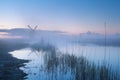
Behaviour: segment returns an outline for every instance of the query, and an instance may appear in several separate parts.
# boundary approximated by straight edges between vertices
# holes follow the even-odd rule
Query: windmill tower
[[[30,38],[33,38],[31,39],[35,38],[36,31],[38,27],[37,25],[34,27],[32,27],[29,25],[26,26],[30,29],[30,33],[28,34],[30,34]]]
[[[34,36],[36,36],[36,32],[38,27],[37,25],[33,27],[32,27],[29,25],[26,26],[30,29],[29,32],[30,30],[29,35],[30,46],[33,48],[31,51],[28,55],[28,56],[33,53],[34,53],[38,56],[37,57],[39,56],[35,50],[39,48],[36,48],[36,42],[37,38]]]

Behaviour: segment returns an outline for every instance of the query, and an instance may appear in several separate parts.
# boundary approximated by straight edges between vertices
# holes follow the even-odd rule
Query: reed
[[[44,73],[48,75],[45,76],[50,78],[48,79],[55,80],[60,80],[60,78],[61,76],[63,80],[91,80],[120,80],[119,74],[113,70],[112,69],[108,62],[105,65],[104,60],[102,65],[96,65],[95,63],[91,62],[84,57],[82,56],[79,57],[74,55],[75,54],[63,53],[59,52],[55,47],[50,45],[49,43],[48,45],[47,45],[43,47],[39,47],[41,51],[46,51],[46,53],[44,55]],[[37,48],[34,48],[34,50],[37,50]]]

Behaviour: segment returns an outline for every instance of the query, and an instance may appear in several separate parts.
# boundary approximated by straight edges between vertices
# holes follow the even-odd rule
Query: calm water
[[[78,57],[80,56],[84,56],[86,59],[92,63],[95,63],[96,65],[100,65],[104,63],[107,65],[111,66],[111,68],[115,71],[116,71],[120,72],[120,48],[118,47],[106,47],[106,51],[105,52],[105,47],[101,46],[95,46],[91,45],[87,46],[73,45],[68,45],[64,46],[59,46],[58,51],[62,53],[63,54],[73,54]],[[45,67],[45,60],[44,58],[45,54],[49,54],[48,52],[44,52],[40,51],[41,52],[33,51],[29,48],[25,48],[25,49],[18,50],[11,52],[10,52],[13,56],[18,58],[21,59],[32,60],[28,63],[26,63],[26,66],[21,68],[24,72],[28,74],[27,79],[25,80],[56,80],[55,78],[51,78],[53,75],[52,74],[47,72],[44,67]],[[59,75],[57,75],[57,80],[65,79],[66,80],[70,78],[68,77],[74,77],[72,76],[71,75],[69,70],[65,75],[61,75],[63,74],[58,71],[60,70],[58,69],[56,70],[59,72],[55,72]]]

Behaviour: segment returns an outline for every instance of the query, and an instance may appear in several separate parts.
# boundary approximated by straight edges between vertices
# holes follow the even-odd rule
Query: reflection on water
[[[28,74],[28,78],[27,80],[65,80],[120,80],[119,77],[119,73],[120,71],[119,66],[120,62],[119,57],[120,49],[117,47],[107,47],[106,56],[105,58],[105,56],[104,47],[96,46],[77,46],[71,45],[73,46],[61,47],[60,46],[59,50],[51,46],[50,49],[48,48],[41,49],[41,48],[36,51],[35,48],[30,49],[30,48],[19,50],[11,52],[12,55],[13,53],[13,56],[18,57],[16,58],[31,60],[26,66],[21,68],[23,70]]]
[[[100,65],[101,64],[104,62],[111,64],[111,66],[113,66],[117,68],[120,63],[120,58],[119,60],[120,56],[120,47],[108,47],[110,46],[106,47],[106,53],[105,51],[105,47],[103,46],[82,46],[78,45],[72,46],[74,45],[67,45],[69,46],[60,48],[60,52],[61,51],[64,53],[73,54],[79,56],[84,56],[88,60],[95,63],[96,64],[98,64],[98,61]]]

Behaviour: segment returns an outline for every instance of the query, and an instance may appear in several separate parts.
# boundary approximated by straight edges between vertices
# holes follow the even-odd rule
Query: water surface
[[[109,47],[109,46],[105,48],[104,46],[98,46],[90,45],[86,46],[74,45],[68,45],[66,46],[59,46],[58,50],[60,53],[58,54],[68,54],[72,55],[72,54],[78,57],[82,56],[86,58],[90,63],[95,63],[96,65],[100,65],[105,64],[111,67],[112,69],[113,70],[118,73],[120,72],[119,63],[120,65],[120,48],[118,47]],[[57,80],[55,79],[59,80],[63,79],[65,80],[70,78],[71,77],[72,77],[71,80],[74,76],[71,75],[71,71],[69,71],[64,75],[63,76],[61,72],[60,74],[59,68],[57,68],[57,72],[53,72],[57,74],[58,75],[54,75],[50,73],[49,73],[44,69],[46,69],[45,66],[46,65],[45,62],[45,54],[49,54],[51,53],[47,52],[39,51],[41,52],[33,51],[29,48],[24,48],[26,49],[17,50],[10,53],[14,56],[20,59],[32,60],[28,63],[26,63],[26,66],[21,68],[24,72],[28,74],[27,79],[25,80]],[[52,76],[57,76],[56,78]]]

